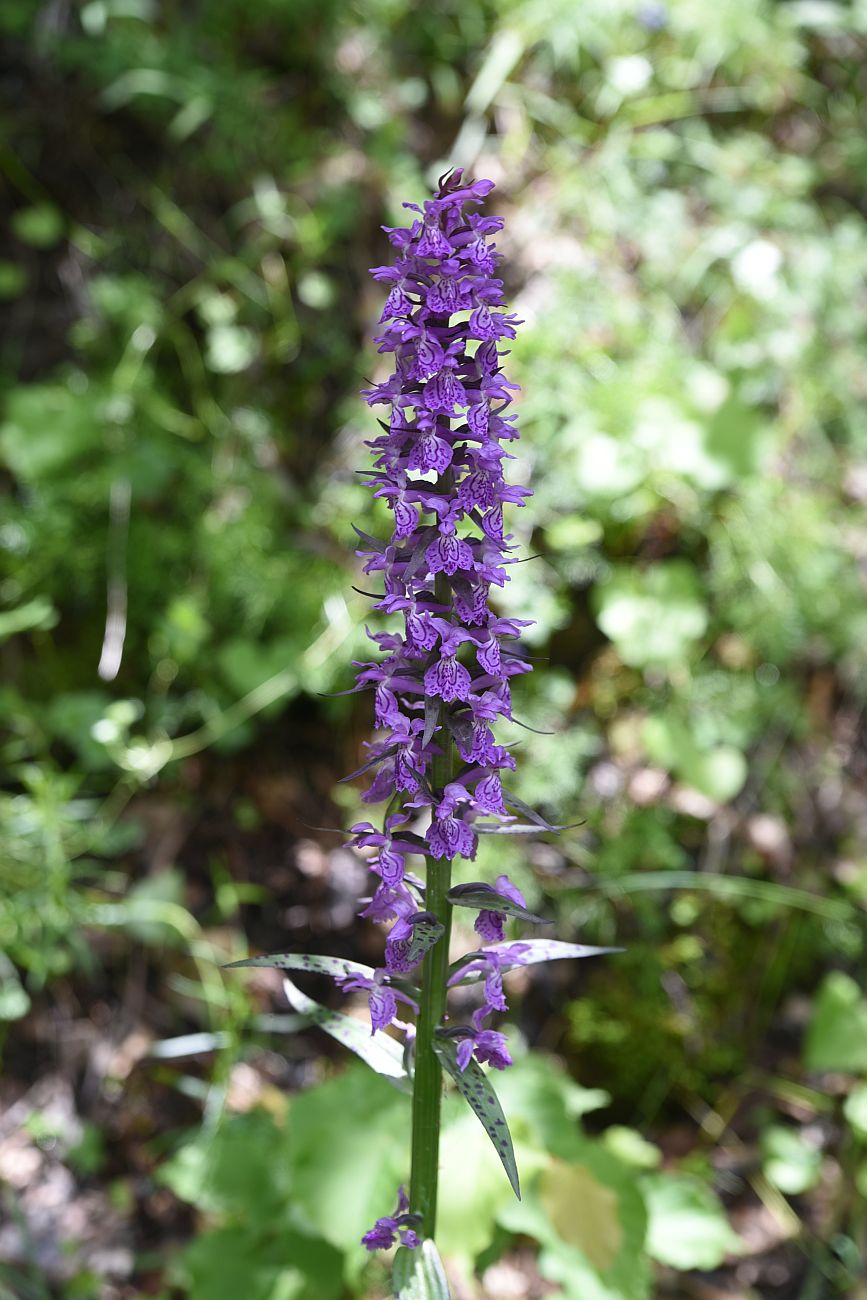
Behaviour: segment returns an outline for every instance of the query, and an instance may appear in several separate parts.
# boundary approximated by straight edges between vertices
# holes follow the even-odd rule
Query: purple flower
[[[467,1028],[457,1047],[457,1062],[461,1071],[466,1070],[470,1060],[474,1055],[480,1064],[489,1063],[496,1069],[501,1070],[512,1064],[504,1035],[496,1031],[484,1029],[481,1024],[493,1008],[485,1005],[472,1014],[472,1030]]]
[[[504,938],[506,918],[504,914],[492,910],[484,909],[479,912],[474,923],[474,929],[486,943],[501,942]],[[526,900],[521,891],[511,883],[507,875],[501,874],[497,879],[495,887],[498,892],[521,907],[526,907]]]
[[[398,1189],[398,1200],[394,1215],[379,1218],[373,1227],[361,1239],[362,1244],[370,1251],[381,1249],[389,1249],[398,1239],[404,1247],[414,1249],[420,1245],[420,1239],[413,1226],[420,1223],[420,1215],[409,1213],[409,1203],[404,1187]]]

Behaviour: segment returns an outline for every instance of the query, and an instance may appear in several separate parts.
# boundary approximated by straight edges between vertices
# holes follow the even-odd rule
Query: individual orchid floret
[[[484,1028],[482,1023],[493,1008],[485,1005],[472,1014],[472,1029],[467,1027],[457,1046],[457,1062],[460,1070],[465,1071],[473,1055],[481,1063],[488,1063],[495,1069],[502,1070],[512,1064],[505,1037],[502,1033]]]
[[[420,1239],[416,1230],[420,1221],[420,1215],[409,1213],[409,1202],[405,1189],[401,1186],[398,1192],[397,1206],[393,1215],[379,1218],[373,1227],[361,1239],[362,1244],[370,1251],[389,1249],[397,1240],[402,1245],[410,1249],[420,1246]]]
[[[506,918],[504,914],[491,910],[483,909],[478,914],[474,924],[474,929],[486,943],[500,942],[504,939]],[[496,891],[521,907],[526,908],[526,900],[522,892],[512,884],[507,875],[501,874],[497,879],[495,887]]]

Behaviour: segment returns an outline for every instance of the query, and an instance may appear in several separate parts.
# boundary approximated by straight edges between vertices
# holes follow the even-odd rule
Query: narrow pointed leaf
[[[263,968],[271,967],[279,969],[300,971],[312,974],[326,975],[334,978],[355,975],[373,979],[374,969],[367,966],[347,959],[327,956],[287,953],[281,953],[252,957],[224,964],[224,969],[252,967]]]
[[[405,1080],[407,1076],[403,1063],[403,1050],[401,1044],[381,1031],[371,1034],[368,1027],[360,1021],[325,1008],[305,995],[286,977],[284,981],[284,990],[288,1000],[293,1009],[303,1015],[357,1055],[377,1073],[396,1080]]]
[[[519,798],[510,792],[503,790],[503,796],[504,802],[542,829],[551,832],[556,832],[572,828],[582,823],[566,824],[553,824],[549,822],[532,808]]]
[[[540,735],[553,735],[557,734],[554,730],[538,729],[531,726],[519,720],[513,716],[510,720],[512,723],[524,729]]]
[[[378,539],[363,531],[353,524],[352,528],[361,541],[378,553],[385,551],[387,544],[380,539]]]
[[[426,527],[418,535],[418,542],[409,560],[402,576],[404,581],[408,581],[421,566],[425,560],[427,548],[438,532],[432,527]]]
[[[432,738],[438,722],[440,709],[438,698],[427,696],[425,699],[425,707],[424,728],[422,740],[422,748],[426,747]]]
[[[521,1199],[519,1180],[511,1137],[501,1105],[487,1076],[475,1060],[471,1059],[465,1071],[461,1071],[457,1062],[457,1045],[452,1041],[440,1038],[433,1045],[438,1058],[482,1124],[489,1136],[498,1154],[517,1198]]]
[[[411,1250],[402,1246],[396,1253],[393,1269],[393,1288],[395,1300],[452,1300],[440,1255],[433,1241],[425,1238],[420,1247]]]
[[[546,919],[535,914],[499,892],[490,885],[483,882],[473,882],[455,886],[449,890],[447,897],[452,904],[477,910],[487,910],[514,917],[528,922],[548,924]]]
[[[348,696],[368,690],[373,689],[372,685],[365,683],[350,688],[335,692],[315,692],[320,698],[339,698]]]
[[[455,976],[466,965],[484,957],[487,952],[499,956],[498,966],[501,972],[521,967],[557,960],[578,959],[622,952],[622,947],[598,947],[544,939],[535,939],[491,944],[477,951],[466,954],[453,963],[450,968],[450,977]],[[483,978],[484,971],[470,971],[465,979],[455,982],[472,983]]]
[[[537,835],[541,832],[538,824],[520,823],[483,823],[475,822],[472,828],[475,833],[489,835]]]
[[[394,744],[376,756],[372,758],[360,767],[351,773],[339,779],[339,783],[346,783],[364,774],[396,753],[400,745]]]

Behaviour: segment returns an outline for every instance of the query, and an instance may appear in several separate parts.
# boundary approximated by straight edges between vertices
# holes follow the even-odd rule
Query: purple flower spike
[[[385,406],[379,433],[368,442],[374,458],[366,482],[393,512],[393,535],[380,541],[359,533],[363,568],[384,583],[378,611],[399,616],[400,631],[368,631],[379,652],[378,661],[358,664],[357,686],[373,689],[375,721],[382,734],[368,749],[373,778],[363,800],[405,806],[380,832],[366,822],[352,829],[356,847],[375,851],[368,861],[377,883],[363,915],[392,926],[386,943],[385,972],[406,974],[416,952],[412,919],[424,905],[420,882],[410,874],[407,857],[420,852],[440,861],[474,857],[478,841],[472,825],[477,817],[509,818],[501,774],[515,765],[511,753],[496,743],[493,724],[511,715],[510,677],[530,667],[514,650],[525,622],[499,617],[488,600],[508,579],[512,545],[504,520],[504,507],[524,505],[529,490],[506,482],[503,468],[513,458],[507,447],[518,435],[509,408],[516,391],[501,369],[517,322],[506,306],[494,239],[504,222],[479,211],[494,187],[489,179],[471,180],[455,169],[423,205],[409,204],[411,224],[385,229],[395,252],[394,265],[373,268],[374,278],[388,287],[377,344],[380,355],[392,357],[392,374],[379,374],[364,395],[372,407]],[[476,1051],[498,1068],[507,1056],[496,1035],[477,1026],[475,1039],[460,1044],[461,1058]],[[433,758],[454,746],[466,766],[444,790],[435,787]],[[374,1026],[394,1024],[396,1007],[391,987],[379,984],[369,992]],[[475,925],[486,943],[503,941],[504,917],[484,910]],[[424,837],[407,831],[408,811],[431,808],[432,819]],[[488,1009],[505,1007],[498,971],[489,972]],[[503,876],[506,897],[518,896]]]

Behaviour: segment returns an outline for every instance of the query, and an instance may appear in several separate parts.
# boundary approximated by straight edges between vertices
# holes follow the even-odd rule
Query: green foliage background
[[[452,163],[496,179],[511,302],[526,321],[509,364],[523,390],[517,478],[537,494],[511,525],[536,560],[518,567],[502,608],[532,618],[536,674],[518,684],[519,718],[555,734],[523,733],[517,792],[556,821],[584,824],[556,842],[488,850],[472,873],[509,870],[563,937],[625,944],[623,957],[532,978],[511,1029],[515,1040],[560,1056],[524,1059],[501,1088],[531,1192],[517,1208],[471,1119],[455,1108],[445,1142],[444,1250],[467,1295],[497,1295],[507,1269],[570,1300],[693,1294],[690,1269],[747,1296],[860,1295],[867,1190],[864,971],[867,430],[865,372],[867,144],[863,129],[867,9],[862,2],[518,0],[259,0],[89,0],[63,5],[7,0],[0,10],[4,196],[0,584],[4,784],[0,793],[0,1022],[12,1105],[37,1073],[68,1075],[91,1145],[59,1147],[80,1188],[116,1196],[130,1233],[132,1264],[118,1277],[74,1256],[60,1269],[6,1241],[10,1294],[301,1298],[381,1295],[384,1281],[356,1244],[404,1174],[404,1102],[384,1084],[343,1067],[282,1011],[276,989],[222,977],[214,963],[256,947],[372,945],[342,912],[294,894],[316,849],[351,894],[359,879],[316,827],[351,817],[359,797],[335,782],[356,765],[370,721],[363,703],[320,698],[349,684],[349,661],[366,653],[350,525],[383,526],[355,479],[372,421],[356,393],[378,362],[369,341],[381,302],[365,270],[388,256],[382,231]],[[104,1068],[95,1094],[85,1067],[45,1046],[44,1021],[100,1023],[93,1007],[128,1008],[132,983],[149,1045],[130,1076]],[[241,1069],[259,1078],[251,1108],[236,1101]],[[472,1182],[451,1169],[472,1150]],[[173,1198],[164,1224],[153,1197]]]

